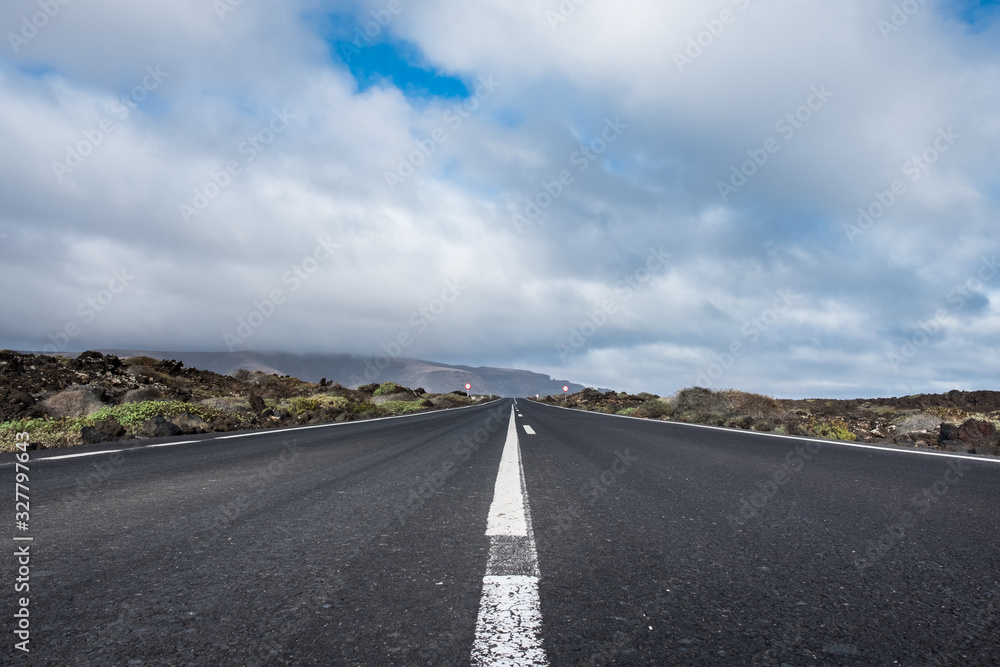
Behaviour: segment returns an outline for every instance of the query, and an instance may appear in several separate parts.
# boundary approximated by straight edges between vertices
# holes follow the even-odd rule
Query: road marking
[[[781,434],[691,423],[628,416],[587,411],[540,403],[546,407],[566,410],[579,413],[608,417],[635,420],[664,425],[697,428],[722,431],[734,434],[741,434],[805,442],[811,442],[855,448],[875,450],[887,453],[894,453],[964,459],[986,463],[1000,463],[1000,457],[996,457],[981,455],[969,455],[949,452],[920,450],[904,448],[899,446],[868,444]]]
[[[507,436],[500,463],[494,490],[494,496],[489,513],[486,536],[527,536],[527,522],[525,510],[525,501],[522,491],[522,482],[520,464],[519,446],[513,410],[512,410]]]
[[[124,450],[117,449],[115,450],[105,450],[94,452],[88,452],[56,456],[34,459],[36,461],[48,461],[66,459],[76,458],[121,452]]]
[[[198,441],[182,441],[153,445],[149,445],[142,447],[125,449],[105,450],[53,456],[33,459],[35,461],[51,461],[85,457],[117,453],[125,451],[132,451],[137,449],[141,449],[170,446],[184,444],[189,444]]]
[[[524,424],[523,427],[527,434],[533,435],[536,434],[535,432],[530,425]]]
[[[146,449],[199,442],[206,443],[221,440],[311,429],[362,424],[383,420],[413,418],[450,411],[464,410],[491,404],[504,399],[497,400],[479,404],[417,413],[369,419],[352,422],[341,422],[311,425],[307,426],[267,429],[241,434],[225,436],[219,436],[197,440],[174,442],[151,445],[139,445],[122,449],[96,451],[47,457],[32,458],[32,461],[51,461],[124,452],[140,451]],[[13,461],[0,463],[0,467],[8,467],[16,465]],[[128,440],[129,443],[137,442],[141,443],[141,440]]]
[[[277,433],[281,433],[313,429],[349,426],[396,419],[416,418],[451,411],[464,410],[483,406],[498,402],[504,399],[496,399],[496,400],[474,405],[425,411],[416,413],[373,418],[349,422],[341,422],[317,424],[304,426],[264,429],[240,434],[214,437],[208,440],[220,440],[258,436]]]
[[[537,576],[485,576],[476,633],[476,642],[471,662],[475,665],[548,665],[546,657],[539,640],[541,617],[538,595]]]
[[[539,573],[521,462],[513,405],[506,440],[500,464],[485,534],[490,537],[491,545],[478,616],[472,658],[472,665],[548,665],[541,639],[541,616],[538,586]]]

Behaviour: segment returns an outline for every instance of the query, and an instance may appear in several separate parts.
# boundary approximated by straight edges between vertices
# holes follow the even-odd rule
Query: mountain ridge
[[[562,393],[563,386],[568,386],[571,393],[581,391],[585,386],[527,370],[483,366],[476,367],[402,357],[390,358],[385,355],[372,358],[343,354],[298,354],[279,352],[242,351],[236,352],[159,351],[121,349],[100,349],[101,353],[123,357],[143,355],[158,359],[174,359],[188,366],[228,375],[239,369],[290,376],[309,382],[319,382],[320,378],[352,388],[371,383],[394,382],[403,386],[424,388],[434,394],[464,389],[467,383],[472,385],[471,393],[518,397]]]

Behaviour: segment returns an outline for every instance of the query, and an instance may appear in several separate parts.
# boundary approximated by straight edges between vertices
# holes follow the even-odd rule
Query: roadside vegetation
[[[589,388],[572,395],[541,397],[541,402],[560,406],[611,414],[847,441],[876,442],[983,454],[1000,455],[1000,392],[984,391],[911,396],[898,398],[839,400],[809,399],[802,400],[776,399],[764,395],[733,390],[716,391],[692,386],[666,398],[646,393],[602,392]]]
[[[90,351],[74,358],[24,354],[0,350],[0,451],[13,452],[17,432],[28,432],[32,448],[47,448],[139,438],[268,428],[349,421],[470,405],[496,397],[472,397],[461,391],[445,394],[431,394],[420,388],[414,390],[389,382],[350,389],[335,383],[310,383],[294,378],[239,369],[229,376],[183,367],[183,363],[140,356],[122,359]]]

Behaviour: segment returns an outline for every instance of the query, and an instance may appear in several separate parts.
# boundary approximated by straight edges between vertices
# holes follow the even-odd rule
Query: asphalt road
[[[225,437],[211,436],[30,453],[30,553],[30,655],[17,651],[10,631],[0,655],[18,664],[93,665],[469,665],[475,647],[496,645],[479,617],[487,575],[516,572],[499,567],[514,542],[528,558],[540,609],[539,648],[550,665],[1000,665],[1000,460],[926,455],[568,411],[519,400],[516,419],[528,535],[485,534],[498,510],[494,500],[513,402],[507,400],[484,406],[391,419]],[[15,629],[17,559],[9,547],[2,561],[7,628]],[[0,478],[14,487],[13,455],[1,455]]]

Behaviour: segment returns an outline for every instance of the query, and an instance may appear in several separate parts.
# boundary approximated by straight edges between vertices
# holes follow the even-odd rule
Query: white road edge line
[[[535,435],[536,433],[532,428],[530,425],[524,424],[523,423],[523,427],[526,433],[531,435]]]
[[[510,665],[548,665],[541,639],[541,615],[538,582],[537,558],[531,527],[518,441],[515,411],[513,405],[485,534],[491,537],[490,559],[484,579],[471,660],[475,666]],[[513,562],[501,552],[500,542],[519,538],[526,541],[527,548],[519,551],[518,562]],[[503,575],[490,570],[494,562],[503,568]]]
[[[269,434],[324,428],[341,427],[387,420],[414,418],[451,411],[463,410],[492,404],[504,399],[499,399],[481,404],[425,411],[416,413],[373,418],[356,421],[328,423],[293,427],[286,427],[253,431],[245,433],[205,439],[209,441],[231,439],[257,436]]]
[[[295,427],[291,427],[261,430],[247,433],[227,436],[220,436],[198,440],[180,441],[149,445],[138,445],[124,449],[106,450],[36,458],[32,459],[33,463],[116,453],[136,451],[154,448],[196,443],[206,443],[221,440],[295,431],[328,427],[353,425],[392,419],[420,417],[426,415],[456,410],[462,410],[491,404],[504,399],[499,399],[485,403],[455,408],[449,408],[405,415],[399,415],[348,422],[341,422]],[[14,462],[0,463],[0,467],[14,466]]]
[[[186,444],[190,444],[195,443],[201,441],[193,440],[185,441],[172,442],[150,445],[145,446],[144,448],[157,448],[173,446]]]
[[[73,454],[54,456],[36,459],[32,461],[33,463],[41,461],[45,461],[67,459],[116,453],[124,450],[117,449],[115,450],[105,450],[93,452],[88,452]]]
[[[757,436],[786,439],[804,442],[817,442],[822,444],[875,450],[883,452],[964,459],[987,463],[1000,463],[1000,457],[992,457],[944,452],[915,450],[898,447],[869,444],[778,434],[769,432],[757,431],[655,419],[650,419],[580,410],[545,404],[538,402],[543,406],[599,416],[636,420],[652,423],[706,429]]]

